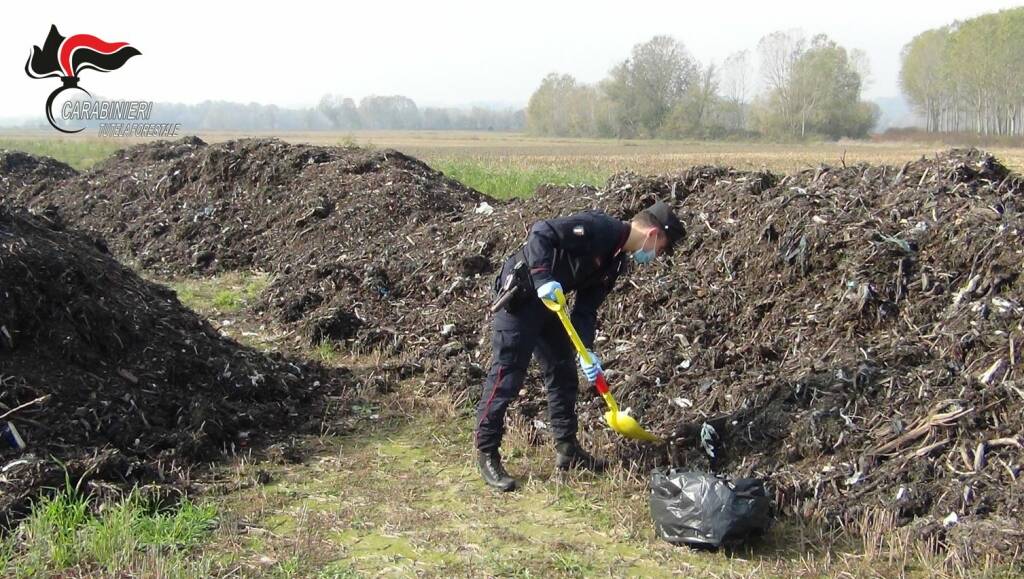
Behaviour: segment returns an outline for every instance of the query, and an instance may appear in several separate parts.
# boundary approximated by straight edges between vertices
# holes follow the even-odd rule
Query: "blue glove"
[[[588,350],[588,353],[591,360],[591,364],[587,364],[584,360],[582,356],[578,356],[579,363],[588,381],[592,384],[596,381],[598,374],[603,372],[600,361],[594,353]]]
[[[539,298],[557,303],[556,291],[562,290],[562,287],[560,283],[556,281],[549,281],[540,286],[537,290],[537,294]]]

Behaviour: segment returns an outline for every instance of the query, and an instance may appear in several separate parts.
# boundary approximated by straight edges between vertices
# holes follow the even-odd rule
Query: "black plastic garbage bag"
[[[666,473],[660,470],[652,471],[651,482],[650,509],[658,536],[671,543],[712,547],[741,542],[749,537],[763,534],[771,525],[771,503],[761,479],[740,479],[733,481],[706,473],[673,469]]]

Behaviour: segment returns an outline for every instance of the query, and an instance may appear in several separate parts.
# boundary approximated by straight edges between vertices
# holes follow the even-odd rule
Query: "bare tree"
[[[870,62],[868,55],[864,50],[855,48],[849,51],[849,59],[851,67],[860,77],[861,85],[861,90],[866,90],[872,83],[872,78]]]
[[[806,43],[802,31],[798,30],[774,32],[762,38],[758,43],[759,65],[765,86],[775,97],[777,111],[784,123],[791,127],[796,126],[799,105],[795,101],[790,80],[797,62],[804,51]]]
[[[749,51],[744,50],[733,53],[725,59],[719,73],[721,93],[727,112],[729,128],[733,130],[743,129],[746,125],[746,112],[753,89],[753,77],[754,73]]]

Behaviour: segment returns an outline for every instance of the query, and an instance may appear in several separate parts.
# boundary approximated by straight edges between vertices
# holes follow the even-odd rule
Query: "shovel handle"
[[[578,334],[568,315],[563,292],[557,292],[557,301],[543,299],[544,304],[557,315],[582,360],[587,364],[591,364],[593,360]],[[602,371],[598,375],[594,383],[597,390],[606,402],[613,414],[617,414],[618,408]]]
[[[611,392],[602,370],[597,376],[594,382],[596,388],[608,406],[609,412],[605,414],[606,420],[613,430],[629,438],[651,442],[661,442],[660,439],[642,429],[636,421],[627,415],[628,421],[620,421],[618,406]],[[567,310],[564,294],[560,290],[555,292],[556,300],[541,299],[545,306],[557,315],[575,347],[582,360],[588,364],[592,363],[591,357],[570,320]]]

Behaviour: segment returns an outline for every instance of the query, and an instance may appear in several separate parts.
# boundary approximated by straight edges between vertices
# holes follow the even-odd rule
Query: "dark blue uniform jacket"
[[[499,284],[519,260],[523,260],[528,265],[534,289],[549,281],[558,281],[567,294],[576,292],[571,316],[572,322],[588,348],[592,348],[595,335],[597,310],[613,287],[625,264],[627,258],[623,249],[630,231],[629,224],[598,211],[586,211],[571,216],[539,221],[532,226],[524,246],[507,260],[497,281]],[[531,299],[537,299],[534,290]]]

